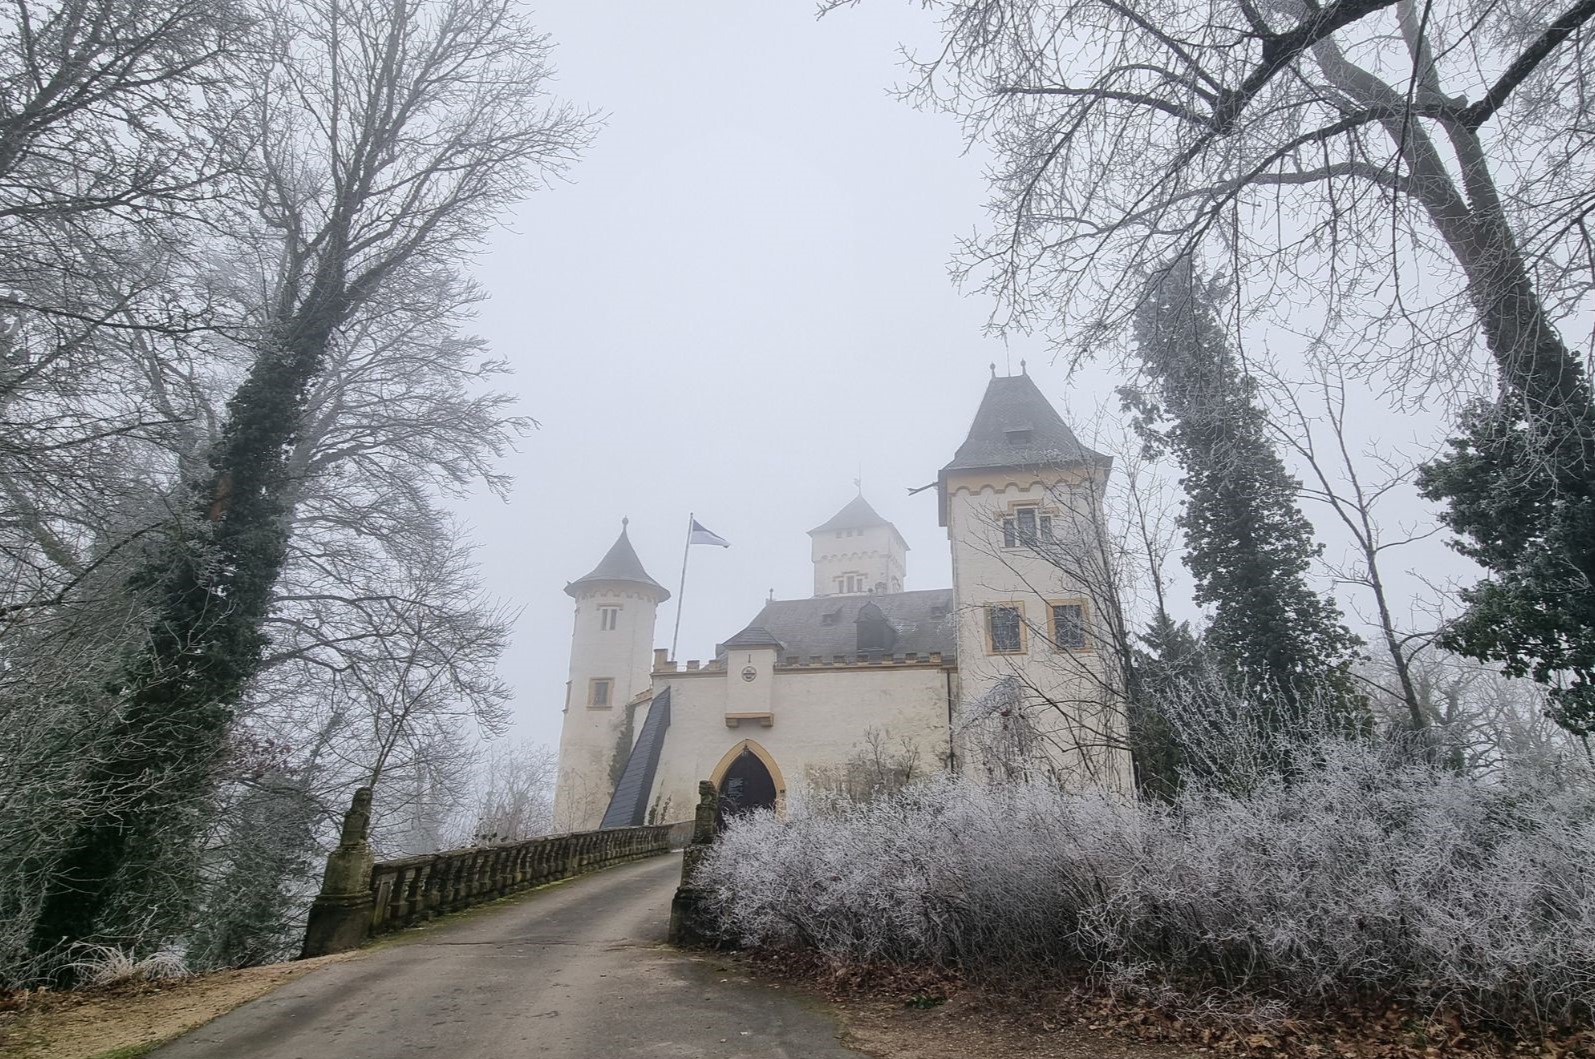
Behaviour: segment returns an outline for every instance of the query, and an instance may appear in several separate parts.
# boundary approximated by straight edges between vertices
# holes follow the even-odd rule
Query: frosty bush
[[[1328,740],[1319,743],[1316,767],[1239,792],[1191,788],[1167,806],[1034,785],[992,786],[937,779],[872,804],[824,802],[796,806],[784,820],[763,812],[735,820],[713,849],[700,875],[731,934],[748,944],[809,946],[837,960],[930,963],[985,974],[1052,968],[1084,972],[1111,986],[1191,994],[1234,991],[1257,999],[1332,1003],[1380,996],[1444,1005],[1522,1025],[1586,1018],[1595,1010],[1595,810],[1587,782],[1524,770],[1489,783],[1404,759],[1387,747]]]

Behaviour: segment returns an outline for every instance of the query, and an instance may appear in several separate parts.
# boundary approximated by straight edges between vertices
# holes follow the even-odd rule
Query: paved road
[[[377,948],[357,959],[320,968],[152,1053],[152,1059],[562,1059],[673,1059],[781,1057],[796,1059],[858,1059],[862,1055],[839,1045],[835,1020],[797,998],[745,981],[712,958],[677,953],[663,945],[670,898],[680,873],[679,856],[646,859],[529,894],[512,903],[428,928],[409,941]]]

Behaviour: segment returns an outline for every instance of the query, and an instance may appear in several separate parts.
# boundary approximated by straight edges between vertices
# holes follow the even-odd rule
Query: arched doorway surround
[[[720,794],[720,810],[716,817],[722,826],[727,815],[759,808],[772,808],[778,811],[784,804],[786,789],[784,777],[772,756],[754,740],[744,740],[730,748],[714,768],[711,778]]]

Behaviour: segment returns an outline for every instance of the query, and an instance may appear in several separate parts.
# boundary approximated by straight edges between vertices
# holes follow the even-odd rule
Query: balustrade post
[[[705,894],[696,884],[696,869],[708,853],[714,839],[718,797],[715,785],[709,780],[699,782],[699,802],[695,811],[693,837],[683,856],[682,880],[672,901],[668,938],[673,945],[689,945],[711,943],[717,940],[717,929],[705,910]]]
[[[370,818],[372,791],[371,787],[359,787],[343,820],[339,845],[328,857],[321,890],[310,909],[301,959],[357,948],[369,936],[373,907],[371,885],[373,858],[367,839]]]

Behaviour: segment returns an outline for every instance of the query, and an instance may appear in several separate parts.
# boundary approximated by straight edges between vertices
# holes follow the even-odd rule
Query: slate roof
[[[750,624],[780,642],[779,662],[794,654],[805,663],[814,655],[828,660],[837,655],[854,656],[858,653],[858,618],[862,607],[875,606],[898,633],[891,652],[895,655],[941,653],[945,661],[953,662],[956,655],[956,619],[951,588],[896,593],[768,601]],[[823,616],[834,613],[835,620],[827,625]],[[730,640],[720,648],[734,645]]]
[[[613,545],[592,571],[566,586],[566,593],[575,597],[574,587],[585,583],[596,582],[630,582],[650,586],[658,592],[660,603],[670,598],[670,593],[647,574],[630,542],[625,521],[621,533]]]
[[[652,699],[644,725],[628,756],[624,769],[600,824],[600,828],[639,826],[645,823],[649,796],[652,789],[670,720],[670,689],[667,687]]]
[[[890,526],[890,522],[879,515],[860,493],[827,521],[809,531],[811,535],[819,533],[848,529],[860,529],[883,525]]]
[[[950,472],[969,470],[992,470],[1107,461],[1111,458],[1085,447],[1027,374],[991,378],[964,443],[939,474],[942,526],[947,524],[945,481]]]
[[[1104,457],[1082,444],[1028,375],[991,378],[966,439],[943,472],[972,469],[995,469],[1092,461]]]
[[[721,645],[722,649],[730,647],[773,647],[780,649],[784,645],[769,630],[755,623],[742,630]]]

